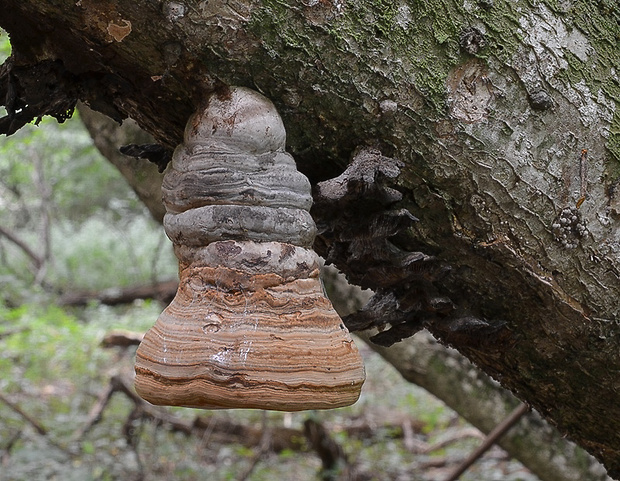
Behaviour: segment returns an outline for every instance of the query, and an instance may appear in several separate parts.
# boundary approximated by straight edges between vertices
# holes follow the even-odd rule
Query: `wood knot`
[[[483,33],[478,29],[474,27],[470,27],[461,31],[459,38],[459,44],[462,49],[469,54],[474,55],[478,53],[481,49],[485,47],[486,41]]]

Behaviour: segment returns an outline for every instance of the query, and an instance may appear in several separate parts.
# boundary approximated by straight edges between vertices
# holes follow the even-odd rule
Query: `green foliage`
[[[4,60],[10,56],[11,52],[11,48],[10,41],[8,35],[4,30],[0,29],[0,62],[4,62]]]
[[[54,378],[65,372],[68,368],[75,367],[78,375],[88,370],[89,365],[84,350],[84,346],[75,344],[79,340],[76,334],[77,326],[74,320],[58,307],[52,305],[47,307],[29,306],[22,306],[18,312],[19,318],[15,314],[11,315],[16,325],[20,326],[21,331],[7,338],[2,360],[5,364],[14,361],[26,361],[23,357],[26,345],[33,353],[28,356],[27,363],[21,368],[20,376],[12,381],[20,382],[25,379],[35,383],[42,380]]]
[[[101,350],[99,342],[107,330],[132,325],[139,329],[144,329],[151,324],[160,311],[160,307],[150,302],[143,302],[124,311],[112,310],[104,306],[92,306],[84,310],[77,311],[85,322],[71,312],[54,305],[31,305],[25,304],[16,308],[9,308],[0,304],[0,386],[3,392],[11,392],[23,390],[25,381],[30,385],[60,382],[69,378],[83,386],[101,379],[101,363],[109,360],[110,351]],[[73,394],[73,389],[68,389],[67,394]]]
[[[115,221],[108,213],[96,217],[92,217],[78,225],[67,222],[59,225],[55,230],[53,240],[55,262],[49,273],[48,278],[57,288],[63,291],[71,290],[77,286],[81,289],[98,290],[110,287],[121,287],[148,283],[161,277],[172,278],[176,275],[176,264],[170,251],[170,247],[162,229],[155,226],[152,220],[146,216],[136,217],[129,217],[123,221]]]
[[[26,126],[11,137],[0,139],[0,174],[2,178],[2,188],[7,197],[3,197],[14,213],[22,213],[15,203],[20,202],[31,207],[40,201],[42,185],[52,190],[51,207],[56,218],[64,217],[76,221],[81,221],[103,209],[129,210],[135,214],[143,212],[143,208],[129,190],[116,170],[100,156],[93,145],[89,135],[77,118],[61,124],[52,119],[46,118],[38,126],[30,125]]]
[[[146,214],[146,210],[115,168],[102,158],[92,144],[90,137],[78,119],[75,118],[61,125],[50,119],[42,121],[39,127],[28,125],[10,138],[0,138],[0,223],[32,249],[44,262],[43,271],[38,271],[32,260],[16,245],[0,235],[0,298],[15,304],[31,301],[46,291],[67,291],[73,289],[99,289],[148,282],[162,278],[173,278],[176,274],[176,265],[164,233]]]

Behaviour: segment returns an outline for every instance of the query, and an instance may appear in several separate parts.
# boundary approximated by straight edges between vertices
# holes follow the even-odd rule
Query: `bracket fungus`
[[[321,258],[311,249],[317,229],[309,212],[312,202],[310,181],[297,170],[293,158],[284,150],[286,133],[281,119],[272,102],[252,90],[234,87],[211,97],[205,109],[193,115],[186,126],[184,142],[176,149],[163,181],[163,198],[167,212],[163,223],[179,262],[180,283],[176,296],[145,336],[136,354],[136,391],[150,403],[211,409],[224,408],[252,408],[290,411],[333,408],[352,404],[358,399],[365,376],[362,359],[347,329],[324,294],[319,275]]]

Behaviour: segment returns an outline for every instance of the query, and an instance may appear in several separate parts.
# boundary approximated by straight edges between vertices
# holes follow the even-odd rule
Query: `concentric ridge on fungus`
[[[167,211],[163,224],[179,260],[180,285],[176,296],[147,333],[136,354],[136,391],[150,403],[206,408],[253,408],[296,411],[339,407],[354,403],[358,399],[364,378],[364,370],[360,355],[347,330],[323,292],[319,277],[320,259],[312,249],[316,229],[309,212],[312,201],[310,183],[296,168],[293,158],[285,150],[285,130],[280,117],[272,103],[260,94],[245,88],[231,88],[227,95],[211,97],[207,108],[189,119],[183,142],[176,150],[163,182],[163,198]]]

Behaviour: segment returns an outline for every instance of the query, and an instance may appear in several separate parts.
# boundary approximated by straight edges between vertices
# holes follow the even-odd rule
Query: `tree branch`
[[[10,111],[1,128],[11,133],[23,121],[49,112],[62,120],[78,97],[117,121],[131,116],[168,151],[179,144],[190,113],[223,85],[248,85],[274,100],[287,128],[287,147],[313,184],[340,175],[355,148],[376,145],[384,155],[404,163],[396,183],[403,196],[397,207],[420,220],[389,239],[404,252],[421,252],[453,268],[447,277],[433,281],[441,297],[447,297],[460,315],[456,324],[433,323],[429,328],[443,342],[454,346],[603,461],[613,476],[620,477],[620,405],[616,402],[620,369],[620,257],[620,199],[616,164],[620,158],[620,90],[612,73],[620,70],[620,53],[618,49],[620,6],[617,2],[527,2],[464,2],[457,0],[411,2],[388,9],[382,2],[307,2],[303,5],[239,0],[234,5],[210,2],[204,9],[170,10],[146,0],[117,0],[114,9],[100,8],[96,2],[5,0],[0,25],[10,33],[14,57],[0,70],[0,97]],[[344,270],[355,256],[343,252],[334,262]],[[587,149],[587,179],[580,171],[582,150]],[[407,323],[391,334],[406,335]],[[585,179],[588,197],[581,201]],[[363,211],[358,214],[360,225],[366,221]]]
[[[483,442],[445,481],[455,481],[477,460],[496,443],[529,409],[526,404],[521,404],[503,421],[490,432]]]
[[[0,225],[0,235],[4,236],[8,240],[15,245],[26,254],[26,256],[30,259],[34,266],[36,271],[40,269],[44,262],[44,259],[36,253],[21,239],[16,235],[4,227]]]

